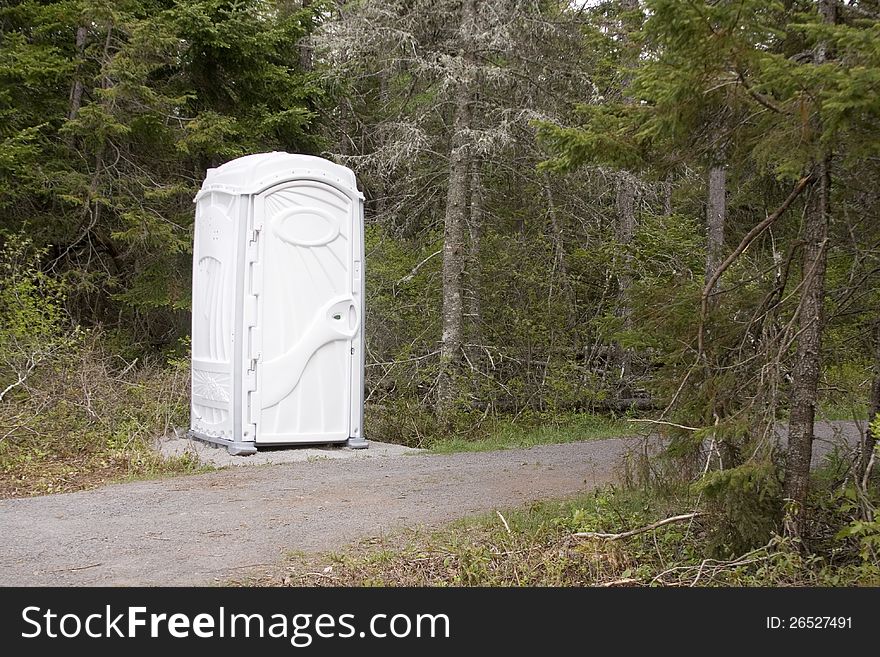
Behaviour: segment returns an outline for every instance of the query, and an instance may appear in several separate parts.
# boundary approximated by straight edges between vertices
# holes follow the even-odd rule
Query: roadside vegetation
[[[818,472],[810,509],[814,518],[806,545],[780,535],[772,524],[752,523],[753,516],[740,514],[736,524],[719,510],[719,502],[706,487],[646,486],[608,487],[570,500],[538,502],[526,508],[502,510],[456,522],[438,530],[414,529],[376,538],[324,555],[291,555],[280,568],[237,583],[273,586],[876,586],[880,585],[877,526],[867,533],[856,518],[853,490],[841,494],[832,487],[834,464]],[[781,513],[781,499],[756,500],[754,489],[745,505],[757,503],[774,507],[777,515]],[[680,515],[687,519],[644,531],[650,524]],[[730,531],[736,535],[736,542],[730,543]]]
[[[74,491],[121,479],[198,471],[200,465],[188,457],[164,459],[153,449],[154,441],[177,426],[184,426],[188,411],[189,363],[184,350],[146,355],[123,334],[98,327],[85,328],[75,322],[65,308],[69,286],[39,270],[40,251],[24,236],[9,236],[0,252],[0,274],[4,278],[0,294],[0,367],[5,374],[0,400],[0,498]]]
[[[0,498],[76,491],[122,480],[199,472],[206,469],[190,456],[166,458],[157,453],[154,442],[176,427],[185,426],[188,409],[188,362],[169,365],[159,357],[143,363],[133,358],[129,360],[108,352],[92,335],[82,333],[65,346],[66,353],[49,368],[45,364],[19,388],[8,393],[11,399],[0,405],[0,425],[6,435],[0,434]]]

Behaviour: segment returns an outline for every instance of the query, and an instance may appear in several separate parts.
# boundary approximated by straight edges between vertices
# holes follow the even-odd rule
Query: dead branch
[[[27,365],[23,372],[19,372],[16,381],[6,386],[0,393],[0,403],[10,391],[23,384],[32,373],[36,367],[37,363],[37,358],[36,356],[28,358]]]
[[[322,578],[332,580],[337,580],[338,577],[324,573],[312,572],[307,572],[302,575],[304,577],[309,576]]]
[[[698,565],[675,566],[660,573],[651,580],[650,585],[657,583],[666,584],[665,576],[675,573],[679,573],[677,582],[681,582],[684,577],[688,576],[691,572],[696,571],[696,577],[688,586],[695,586],[707,568],[711,567],[710,579],[723,570],[735,568],[770,559],[777,553],[769,551],[778,543],[775,537],[768,544],[755,549],[729,561],[725,561],[713,559],[705,559]]]
[[[436,251],[428,256],[420,262],[406,275],[396,282],[395,287],[410,281],[422,267],[429,261],[433,258],[442,253],[442,249]]]
[[[782,205],[751,229],[743,238],[736,248],[712,274],[705,284],[701,297],[701,304],[697,339],[698,343],[697,348],[698,355],[702,356],[704,349],[704,328],[708,307],[709,298],[717,293],[713,292],[716,284],[722,275],[738,258],[756,238],[781,217],[790,206],[800,195],[814,177],[812,172],[797,183]]]
[[[65,568],[57,570],[49,571],[51,575],[52,574],[67,572],[79,571],[93,568],[98,567],[103,565],[103,562],[98,562],[96,563],[88,564],[88,565]]]
[[[636,529],[620,533],[582,532],[575,533],[574,536],[578,538],[596,538],[611,541],[624,539],[653,530],[665,525],[690,520],[704,514],[700,512],[691,512],[693,513],[684,514],[667,518]]]
[[[365,365],[366,368],[378,366],[391,366],[403,363],[419,361],[431,357],[440,353],[439,349],[420,356],[405,359],[389,361],[369,363]]]
[[[699,431],[702,429],[683,425],[672,422],[660,420],[646,419],[638,419],[630,418],[626,421],[633,422],[640,422],[664,425],[666,425],[690,431]]]
[[[633,586],[638,586],[642,584],[639,580],[632,578],[623,578],[621,579],[615,580],[608,582],[603,583],[599,586],[604,587],[610,587]]]

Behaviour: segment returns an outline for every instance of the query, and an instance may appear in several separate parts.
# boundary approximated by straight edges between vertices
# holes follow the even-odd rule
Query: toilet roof
[[[309,155],[280,152],[271,152],[244,156],[230,161],[216,168],[209,169],[196,200],[206,193],[213,191],[221,191],[233,194],[255,194],[285,180],[306,178],[325,181],[336,186],[351,190],[359,196],[354,173],[348,168],[325,159]]]

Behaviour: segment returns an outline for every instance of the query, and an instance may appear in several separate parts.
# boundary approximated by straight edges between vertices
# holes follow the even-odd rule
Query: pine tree
[[[192,218],[191,200],[207,168],[242,154],[274,149],[313,152],[319,149],[317,115],[324,93],[317,73],[298,70],[298,42],[321,15],[318,7],[295,9],[290,3],[256,0],[235,3],[218,0],[127,0],[111,3],[89,0],[44,3],[25,0],[0,8],[0,111],[4,116],[1,202],[4,212],[0,220],[5,230],[27,230],[39,244],[51,245],[44,266],[67,277],[73,286],[69,304],[83,321],[116,324],[120,320],[142,340],[159,344],[180,336],[187,328],[189,254]]]
[[[825,263],[840,241],[844,215],[831,200],[849,195],[830,167],[863,172],[880,144],[871,124],[878,120],[878,96],[867,91],[878,81],[878,22],[869,8],[841,6],[834,2],[715,2],[654,0],[645,4],[648,16],[643,33],[642,59],[629,88],[639,104],[597,103],[582,107],[580,127],[546,126],[543,133],[559,168],[568,169],[586,163],[657,169],[669,158],[710,168],[718,196],[719,166],[725,166],[752,195],[763,189],[764,219],[755,219],[736,208],[724,229],[739,246],[718,256],[719,237],[710,224],[705,285],[700,285],[698,322],[666,321],[662,334],[674,329],[685,347],[663,357],[673,397],[684,424],[702,426],[727,437],[727,456],[718,460],[729,468],[748,455],[766,454],[774,435],[773,427],[785,405],[782,394],[791,375],[789,443],[784,490],[791,503],[790,533],[803,536],[818,383],[822,370],[822,334],[827,333]],[[703,359],[703,386],[696,387],[693,365]],[[705,433],[700,432],[684,441],[699,448]],[[801,229],[794,223],[800,208],[806,217]],[[792,262],[802,258],[801,275],[795,275]],[[642,326],[658,327],[643,316]],[[764,364],[754,376],[756,358]],[[681,299],[692,293],[684,286]],[[747,451],[742,440],[754,442]],[[721,207],[720,195],[711,206]],[[772,227],[773,240],[764,241]]]

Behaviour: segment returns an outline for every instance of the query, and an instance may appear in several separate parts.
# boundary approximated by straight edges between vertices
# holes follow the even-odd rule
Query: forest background
[[[73,490],[120,477],[195,470],[192,459],[162,460],[151,448],[156,438],[188,423],[192,199],[208,168],[248,153],[281,150],[322,155],[353,168],[366,197],[367,323],[366,436],[430,449],[541,435],[570,440],[630,431],[645,419],[668,439],[664,455],[639,470],[639,485],[683,490],[713,514],[706,544],[731,554],[761,546],[773,535],[860,568],[855,579],[877,575],[876,417],[880,407],[880,166],[880,4],[875,0],[616,0],[576,3],[547,0],[118,0],[3,0],[0,10],[0,488],[6,496]],[[853,419],[862,428],[859,444],[810,477],[815,422]]]

